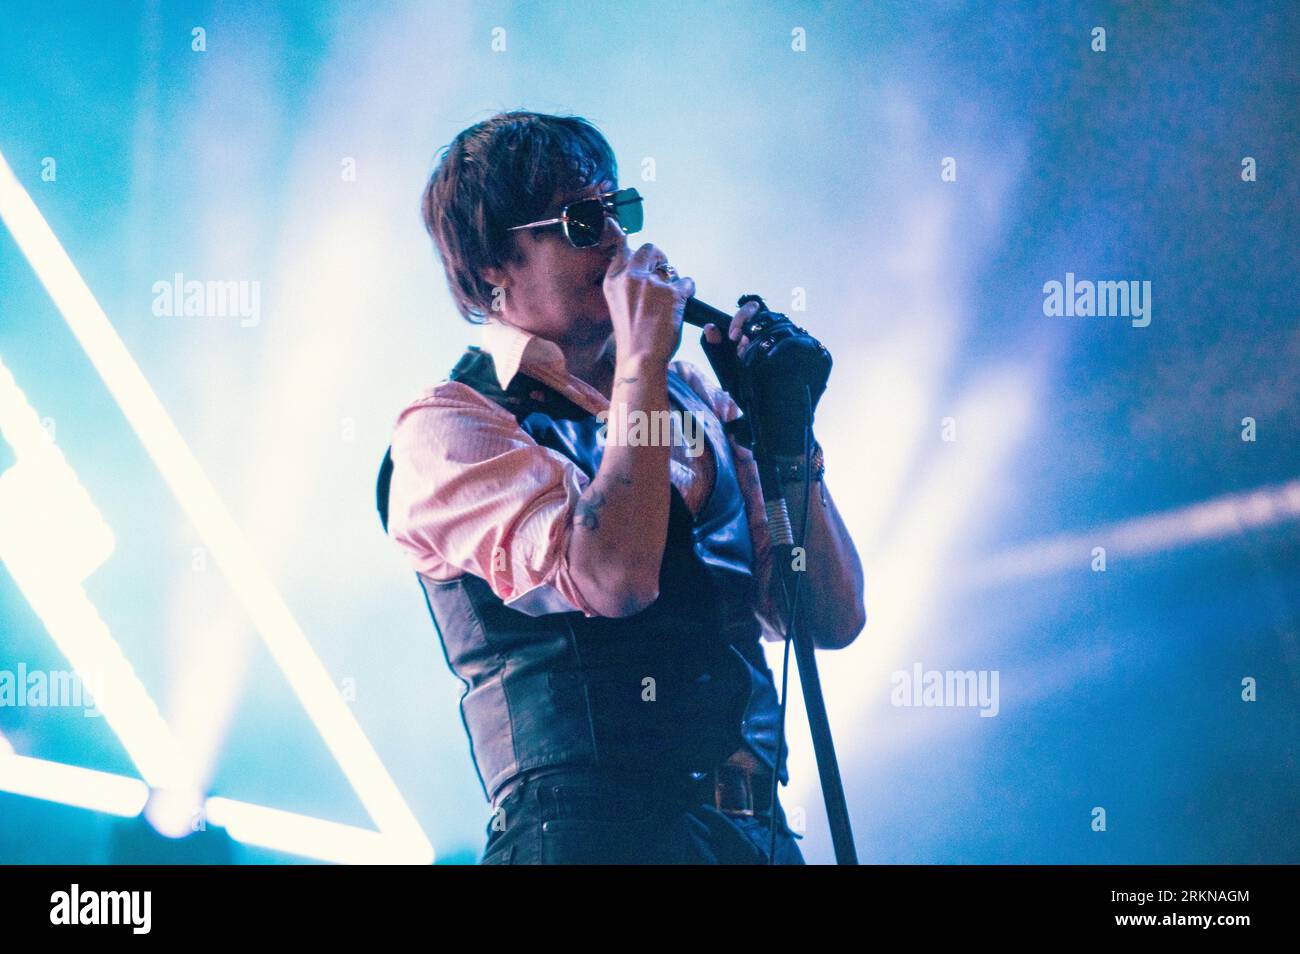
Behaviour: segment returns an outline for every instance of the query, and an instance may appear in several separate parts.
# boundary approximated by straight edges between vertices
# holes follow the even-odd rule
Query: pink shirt
[[[399,414],[392,442],[393,470],[389,501],[389,534],[408,554],[417,573],[442,582],[469,573],[483,578],[506,605],[530,615],[577,611],[596,617],[572,578],[567,558],[574,506],[590,481],[579,467],[557,451],[540,446],[521,427],[510,412],[461,382],[445,381],[422,393]],[[483,328],[482,349],[491,354],[502,389],[521,371],[551,387],[592,414],[609,410],[609,402],[599,391],[569,373],[559,346],[504,323],[490,320]],[[712,490],[716,464],[707,440],[704,453],[692,455],[683,441],[672,448],[669,477],[694,515]],[[751,453],[731,440],[738,478],[745,500],[759,579],[766,579],[770,548],[756,469]],[[718,419],[701,422],[714,433],[741,412],[728,394],[709,383],[695,366],[679,359],[669,366],[697,393]],[[754,609],[768,638],[780,638],[770,626],[770,607],[756,586]]]

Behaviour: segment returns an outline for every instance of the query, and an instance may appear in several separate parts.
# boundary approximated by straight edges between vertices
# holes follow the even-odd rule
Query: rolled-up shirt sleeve
[[[409,556],[416,571],[435,580],[453,579],[468,573],[482,578],[508,606],[530,615],[578,611],[589,617],[598,615],[585,600],[571,577],[567,554],[574,508],[589,479],[570,459],[535,442],[508,411],[459,382],[446,382],[424,393],[400,414],[392,439],[393,470],[389,498],[389,535]]]

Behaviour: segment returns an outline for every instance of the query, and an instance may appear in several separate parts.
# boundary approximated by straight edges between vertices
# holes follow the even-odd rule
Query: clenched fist
[[[667,256],[654,245],[647,243],[631,253],[625,244],[619,247],[604,278],[603,289],[610,311],[617,353],[620,359],[643,361],[665,366],[679,346],[682,318],[686,302],[695,292],[692,278],[680,278],[670,281],[656,270],[667,262]]]

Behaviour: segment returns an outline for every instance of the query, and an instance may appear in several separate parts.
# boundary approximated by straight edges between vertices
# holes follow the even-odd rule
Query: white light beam
[[[204,540],[326,744],[378,828],[423,850],[430,843],[298,624],[175,425],[48,224],[0,152],[0,215],[186,514]]]

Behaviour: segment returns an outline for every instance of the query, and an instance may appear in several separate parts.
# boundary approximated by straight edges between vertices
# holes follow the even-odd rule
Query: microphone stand
[[[858,861],[845,796],[816,661],[814,640],[798,623],[799,599],[803,572],[793,569],[794,539],[779,465],[766,454],[760,420],[750,421],[754,456],[759,462],[759,471],[772,547],[773,566],[779,577],[787,621],[780,707],[780,722],[770,804],[770,835],[769,864],[775,864],[776,812],[779,771],[784,750],[789,654],[793,643],[837,865],[858,865]],[[723,331],[724,339],[720,346],[705,345],[705,352],[725,389],[737,388],[746,407],[753,407],[750,390],[752,383],[726,334],[732,317],[693,298],[688,301],[683,320],[699,326],[710,322]],[[802,522],[797,547],[802,551],[809,522],[810,491],[811,397],[806,384],[803,391],[803,493]],[[768,310],[759,298],[761,316]],[[757,296],[743,296],[741,305]]]

